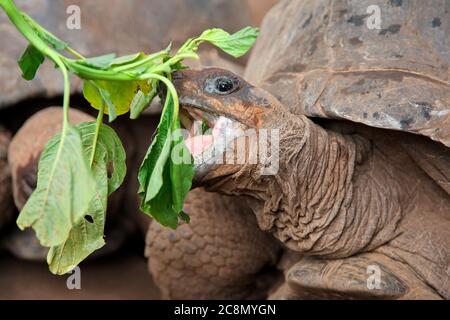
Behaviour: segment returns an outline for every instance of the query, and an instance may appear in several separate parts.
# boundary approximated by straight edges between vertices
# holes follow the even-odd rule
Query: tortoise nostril
[[[176,71],[172,73],[172,78],[173,80],[177,80],[184,79],[185,77],[184,73],[181,71]]]

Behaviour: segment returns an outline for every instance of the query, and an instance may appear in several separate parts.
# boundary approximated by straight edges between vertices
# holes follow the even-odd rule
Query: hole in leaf
[[[86,215],[85,214],[84,219],[90,223],[94,223],[93,217],[90,215]]]
[[[185,211],[181,211],[179,214],[179,216],[184,222],[189,224],[190,222],[190,216],[188,214],[187,215]]]
[[[107,167],[107,176],[109,180],[112,176],[114,172],[114,166],[112,161],[109,161]]]

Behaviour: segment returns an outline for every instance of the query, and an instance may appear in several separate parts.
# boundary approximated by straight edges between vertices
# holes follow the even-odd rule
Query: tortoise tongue
[[[196,156],[200,154],[212,145],[214,138],[212,135],[199,135],[201,136],[196,136],[187,138],[185,141],[186,146],[191,154],[194,156]]]
[[[221,117],[214,125],[212,130],[212,134],[205,134],[196,136],[192,135],[185,140],[186,147],[187,147],[190,153],[194,156],[200,155],[202,153],[206,150],[213,144],[215,139],[220,139],[221,131],[224,126],[224,120],[226,119]]]

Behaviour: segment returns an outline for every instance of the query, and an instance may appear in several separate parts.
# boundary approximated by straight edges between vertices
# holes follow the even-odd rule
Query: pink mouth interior
[[[209,148],[214,142],[214,139],[219,135],[220,129],[220,120],[211,122],[207,120],[208,127],[210,128],[209,133],[213,134],[202,134],[201,129],[202,116],[202,112],[199,110],[191,108],[187,109],[182,109],[182,112],[180,113],[181,121],[184,127],[190,132],[189,137],[185,139],[185,143],[187,148],[192,155],[195,156],[199,155]],[[194,127],[194,121],[197,124]]]
[[[194,156],[196,156],[202,153],[207,149],[213,144],[214,139],[212,135],[202,135],[200,136],[196,136],[187,138],[185,141],[186,146],[190,153]]]

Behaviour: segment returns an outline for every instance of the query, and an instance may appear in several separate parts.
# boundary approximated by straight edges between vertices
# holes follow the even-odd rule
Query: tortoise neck
[[[355,160],[355,147],[349,139],[339,134],[328,132],[305,117],[301,116],[285,119],[285,123],[280,141],[280,163],[279,172],[267,180],[268,191],[265,195],[263,208],[255,212],[261,229],[272,231],[275,236],[293,250],[305,253],[317,254],[319,250],[316,243],[330,232],[340,236],[345,230],[338,230],[332,225],[341,214],[341,209],[348,205]],[[332,250],[332,246],[328,246]]]
[[[280,120],[279,163],[278,173],[271,175],[262,175],[259,167],[255,167],[249,172],[233,176],[232,194],[242,194],[248,196],[248,202],[256,216],[260,227],[273,233],[276,237],[293,250],[307,254],[331,257],[343,257],[376,247],[395,236],[394,228],[386,228],[386,224],[396,225],[402,211],[395,196],[399,191],[391,184],[394,203],[383,203],[391,199],[376,199],[382,201],[375,206],[369,194],[380,191],[359,184],[367,184],[363,170],[359,170],[359,165],[370,159],[370,143],[358,135],[345,135],[325,130],[304,116],[289,115]],[[383,220],[374,227],[368,226],[366,222]],[[355,177],[355,169],[360,171]]]

